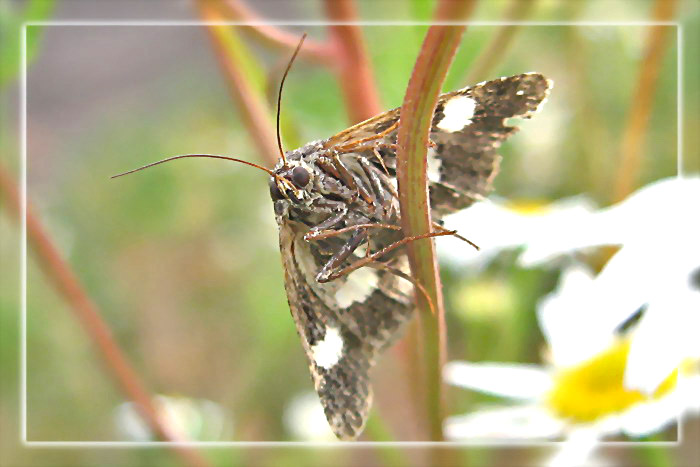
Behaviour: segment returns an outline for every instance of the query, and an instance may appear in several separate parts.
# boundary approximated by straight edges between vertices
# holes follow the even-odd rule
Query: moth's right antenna
[[[285,166],[287,165],[285,154],[283,150],[282,145],[280,133],[280,112],[282,91],[284,82],[291,67],[297,55],[301,48],[304,41],[308,34],[304,32],[288,64],[281,80],[278,94],[277,105],[276,123],[278,147],[283,161]]]

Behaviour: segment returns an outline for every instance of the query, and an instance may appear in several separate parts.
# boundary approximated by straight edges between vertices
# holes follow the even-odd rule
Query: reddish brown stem
[[[263,160],[274,167],[280,156],[276,143],[276,131],[272,123],[271,112],[262,95],[249,80],[235,61],[235,58],[226,47],[226,34],[231,34],[227,26],[218,26],[212,25],[207,28],[218,61],[224,73],[230,93],[236,103],[253,142],[257,147]],[[210,2],[202,0],[198,2],[202,18],[206,21],[216,21],[222,19]]]
[[[27,240],[46,275],[70,306],[76,317],[81,323],[97,348],[108,370],[125,396],[134,402],[144,419],[159,439],[166,441],[184,441],[179,434],[174,432],[161,420],[149,394],[135,371],[130,365],[111,333],[110,329],[102,319],[97,307],[84,290],[79,280],[65,261],[29,205],[27,203],[26,216],[26,224]],[[4,198],[9,209],[16,218],[21,218],[20,207],[20,195],[17,186],[4,168],[0,167],[0,195]],[[174,446],[173,448],[189,466],[204,466],[208,464],[198,452],[186,446]]]
[[[654,93],[662,63],[663,56],[666,46],[668,34],[673,30],[673,26],[651,26],[636,88],[629,111],[627,124],[623,134],[620,152],[620,163],[617,174],[613,202],[619,201],[627,197],[634,189],[640,175],[642,164],[643,145],[649,121],[653,101]],[[676,0],[656,0],[653,16],[654,21],[668,21],[672,19],[677,2]]]
[[[335,24],[328,27],[331,41],[338,59],[338,76],[350,119],[355,123],[365,120],[380,113],[382,110],[373,75],[372,66],[364,43],[361,26],[348,24],[340,25]],[[359,21],[355,4],[352,0],[324,0],[327,18],[332,21],[343,22],[350,22]]]
[[[427,151],[432,117],[443,82],[458,46],[465,26],[432,26],[428,31],[413,69],[401,110],[400,126],[398,131],[397,172],[402,225],[405,236],[422,235],[429,231],[432,224],[427,187]],[[422,367],[426,389],[427,413],[431,440],[441,440],[443,408],[441,368],[445,358],[445,339],[444,306],[438,267],[435,257],[434,243],[431,239],[409,243],[407,250],[413,276],[427,291],[437,311],[435,316],[431,316],[429,302],[420,294],[416,295],[421,321],[421,333],[423,361]],[[436,20],[457,20],[466,18],[474,5],[473,1],[455,2],[451,0],[444,0],[439,3]]]
[[[293,51],[298,43],[298,35],[290,33],[275,26],[263,24],[251,24],[250,26],[246,26],[243,30],[268,45],[289,51]],[[225,0],[219,3],[222,7],[221,13],[227,18],[244,22],[258,23],[264,20],[241,0]],[[300,56],[313,60],[320,63],[329,64],[334,63],[333,48],[325,44],[319,43],[311,39],[307,39],[302,50],[300,52]]]

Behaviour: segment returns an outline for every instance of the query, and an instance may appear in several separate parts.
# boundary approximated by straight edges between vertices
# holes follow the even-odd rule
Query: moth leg
[[[433,302],[424,286],[418,281],[412,277],[406,274],[398,269],[388,266],[380,262],[374,262],[367,264],[367,266],[372,268],[385,270],[390,273],[407,281],[413,284],[421,293],[427,301],[433,315],[435,314],[435,308]]]
[[[341,161],[337,153],[332,153],[332,159],[333,163],[338,171],[341,179],[348,185],[350,189],[356,191],[363,200],[369,204],[375,206],[376,201],[367,190],[361,180],[350,171]]]
[[[370,183],[370,185],[378,202],[379,206],[374,205],[375,211],[375,215],[382,220],[387,220],[391,218],[392,209],[393,205],[391,196],[387,194],[382,182],[382,178],[378,174],[379,170],[372,170],[373,168],[377,169],[365,158],[360,156],[357,161],[361,166]]]
[[[381,197],[380,202],[382,204],[383,212],[383,219],[394,219],[397,212],[397,206],[393,199],[398,199],[399,196],[390,176],[385,173],[365,159],[359,159],[363,161],[362,165],[369,179],[374,181],[378,186],[376,189],[378,193],[378,197]]]
[[[338,157],[339,153],[335,149],[331,154],[331,160],[338,178],[346,183],[350,189],[357,192],[361,198],[374,208],[377,215],[381,215],[380,209],[384,211],[383,218],[389,218],[391,213],[391,207],[392,201],[390,197],[384,196],[385,189],[391,193],[394,197],[398,197],[396,190],[389,180],[388,170],[383,161],[378,151],[379,148],[386,147],[395,150],[396,145],[385,143],[373,143],[366,145],[361,145],[356,147],[357,152],[371,151],[377,156],[384,169],[386,174],[377,169],[365,158],[361,157],[358,160],[373,187],[370,187],[374,195],[374,197],[364,185],[363,181],[356,175],[349,171]]]
[[[398,198],[399,196],[395,186],[391,183],[390,179],[390,175],[385,174],[377,168],[371,165],[370,167],[377,175],[383,183],[383,184],[392,195],[393,197]]]
[[[401,230],[400,226],[387,224],[371,223],[359,224],[338,229],[316,230],[313,229],[305,234],[304,239],[307,241],[324,239],[339,235],[353,230],[373,228],[385,228],[395,230]]]
[[[331,281],[348,274],[376,260],[395,249],[413,241],[429,238],[450,235],[454,235],[456,231],[447,230],[439,232],[431,232],[421,235],[406,237],[397,241],[377,252],[369,256],[363,258],[335,272],[331,272],[332,268],[327,269],[329,262],[317,276],[316,279],[318,282],[323,283]],[[362,232],[366,233],[366,231],[357,231]]]
[[[316,277],[316,279],[319,283],[328,282],[333,275],[332,271],[340,266],[367,238],[367,229],[360,229],[355,232],[345,244],[341,247],[339,251],[332,256],[326,263]]]
[[[317,162],[318,165],[322,170],[333,178],[345,184],[352,194],[349,197],[340,193],[335,193],[340,196],[348,203],[352,203],[357,199],[359,192],[357,185],[354,178],[350,172],[332,151],[329,151],[328,155],[320,157]]]
[[[454,236],[459,239],[467,243],[473,247],[478,251],[480,250],[480,247],[471,241],[455,232],[453,235]],[[435,222],[432,223],[432,224],[434,228],[435,228],[441,231],[449,231],[448,229],[441,225]]]
[[[346,205],[341,204],[341,211],[336,214],[333,214],[326,219],[315,226],[308,231],[305,235],[304,239],[308,241],[307,236],[312,239],[318,232],[325,231],[331,228],[339,223],[344,220],[348,213],[348,209]]]
[[[373,146],[373,153],[380,163],[384,171],[387,176],[391,176],[390,175],[382,157],[376,145],[374,148]]]

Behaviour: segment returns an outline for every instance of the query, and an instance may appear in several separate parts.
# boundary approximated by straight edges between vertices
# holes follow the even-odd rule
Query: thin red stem
[[[115,340],[108,326],[104,321],[97,306],[88,296],[77,277],[60,253],[41,223],[27,202],[26,219],[27,239],[43,270],[56,289],[68,303],[76,318],[80,322],[98,350],[108,371],[113,377],[124,395],[135,404],[144,419],[159,439],[166,441],[184,441],[181,436],[166,425],[160,417],[144,385]],[[0,194],[16,218],[20,219],[20,194],[17,186],[4,168],[0,167]],[[207,466],[208,462],[195,450],[185,446],[172,447],[189,466]]]
[[[639,78],[629,111],[627,124],[623,134],[620,152],[620,164],[618,168],[616,183],[613,193],[613,202],[620,201],[625,198],[633,191],[641,173],[644,148],[644,140],[647,132],[653,101],[654,93],[658,79],[664,53],[666,49],[668,34],[675,29],[671,26],[650,26],[649,35],[639,74]],[[656,0],[653,15],[653,21],[668,21],[672,19],[678,0]]]
[[[371,62],[368,55],[360,26],[348,24],[340,25],[329,25],[330,39],[338,60],[337,72],[349,116],[353,124],[360,122],[380,113],[383,109],[380,103],[379,96],[375,83]],[[359,21],[355,3],[351,0],[324,0],[327,18],[332,21],[343,22],[350,22]]]
[[[211,39],[217,59],[224,73],[230,93],[237,105],[249,133],[252,143],[257,146],[263,160],[269,165],[274,166],[280,157],[276,143],[276,134],[271,111],[263,96],[243,72],[241,64],[237,62],[237,56],[230,47],[233,34],[229,26],[207,26],[207,30]],[[210,3],[203,0],[198,2],[202,19],[210,21],[215,21],[223,19]]]
[[[428,31],[417,59],[408,85],[401,110],[400,126],[398,131],[397,170],[402,226],[405,236],[418,236],[430,231],[432,223],[427,189],[427,151],[432,118],[441,88],[464,31],[465,26],[432,26]],[[421,333],[423,361],[422,366],[426,390],[426,409],[431,440],[442,440],[442,420],[444,412],[442,390],[441,368],[445,358],[445,341],[444,304],[433,240],[422,240],[408,244],[407,249],[413,277],[426,289],[437,311],[434,317],[430,312],[429,302],[422,294],[416,294],[421,322]],[[453,20],[466,18],[474,6],[474,1],[455,2],[451,0],[442,0],[438,6],[436,20]]]
[[[222,6],[221,13],[228,19],[232,19],[244,22],[255,23],[245,27],[242,30],[249,33],[253,37],[268,45],[285,50],[294,50],[298,42],[298,35],[291,33],[272,25],[266,24],[258,24],[264,19],[253,11],[245,2],[238,0],[226,0],[218,4]],[[332,48],[326,44],[315,41],[311,39],[307,39],[303,48],[300,52],[300,56],[324,64],[331,64],[335,63],[335,59]]]

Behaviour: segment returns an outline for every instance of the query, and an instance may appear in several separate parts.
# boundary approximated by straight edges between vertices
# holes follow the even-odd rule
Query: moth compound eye
[[[299,188],[304,188],[309,183],[310,179],[310,174],[305,168],[301,166],[296,166],[292,171],[291,177],[293,184]]]
[[[284,198],[283,194],[280,191],[275,178],[272,178],[269,182],[270,195],[273,201],[279,200]]]

